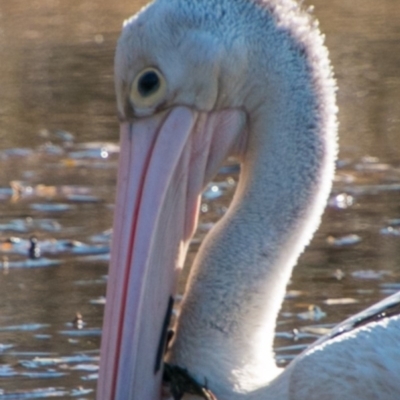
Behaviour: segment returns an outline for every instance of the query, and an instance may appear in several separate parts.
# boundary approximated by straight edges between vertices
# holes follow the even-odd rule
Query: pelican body
[[[329,58],[316,22],[294,0],[156,0],[125,23],[115,55],[115,79],[118,109],[121,125],[121,149],[112,252],[102,344],[97,400],[161,400],[163,357],[168,316],[189,242],[196,228],[201,192],[228,156],[236,156],[241,164],[239,183],[228,211],[204,240],[192,267],[174,337],[166,350],[164,360],[185,369],[198,382],[205,385],[221,400],[400,399],[400,320],[396,315],[381,317],[387,303],[378,306],[380,319],[363,325],[359,316],[338,327],[336,334],[319,341],[299,356],[284,370],[277,368],[272,348],[276,321],[294,265],[318,227],[331,187],[337,150],[336,89]],[[398,294],[388,302],[398,304]]]

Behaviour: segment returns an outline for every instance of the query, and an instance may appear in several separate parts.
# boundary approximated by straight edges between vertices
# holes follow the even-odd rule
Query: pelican
[[[274,358],[273,343],[276,321],[294,265],[318,227],[331,187],[337,150],[336,89],[328,54],[316,21],[293,0],[156,0],[125,23],[117,47],[115,59],[115,82],[120,125],[121,147],[111,264],[108,285],[97,400],[160,400],[163,362],[182,368],[197,382],[210,390],[218,400],[400,399],[400,321],[395,311],[400,296],[396,295],[338,326],[330,336],[323,338],[297,357],[283,370],[277,367]],[[189,242],[196,228],[201,192],[228,156],[236,156],[242,165],[238,186],[228,211],[204,240],[192,267],[174,337],[167,347],[166,332],[179,276]]]

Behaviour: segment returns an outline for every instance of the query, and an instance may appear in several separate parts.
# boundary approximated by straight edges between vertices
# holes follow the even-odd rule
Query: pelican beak
[[[178,107],[142,120],[121,124],[121,147],[111,260],[108,283],[104,326],[103,327],[100,369],[97,396],[97,400],[157,400],[161,398],[162,360],[165,348],[165,335],[172,304],[171,300],[176,293],[178,273],[182,267],[189,242],[196,228],[201,193],[205,184],[210,180],[236,143],[245,123],[244,113],[237,110],[227,110],[216,112],[197,112],[185,107]]]

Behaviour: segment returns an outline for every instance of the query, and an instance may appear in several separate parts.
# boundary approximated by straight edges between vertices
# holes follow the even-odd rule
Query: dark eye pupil
[[[158,90],[160,86],[160,81],[158,76],[155,72],[151,71],[147,72],[139,79],[138,84],[138,92],[144,97],[148,96],[152,94]]]

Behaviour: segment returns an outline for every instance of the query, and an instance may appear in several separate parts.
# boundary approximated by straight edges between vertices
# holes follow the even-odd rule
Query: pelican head
[[[102,345],[98,400],[159,400],[168,320],[177,287],[177,278],[184,261],[188,244],[196,228],[201,192],[228,156],[237,156],[243,165],[240,180],[231,208],[204,243],[193,269],[173,342],[168,351],[168,361],[188,369],[199,381],[207,381],[222,397],[226,386],[240,392],[260,387],[277,374],[272,355],[272,342],[276,316],[294,263],[318,225],[330,188],[334,167],[336,127],[334,85],[326,49],[313,20],[291,0],[197,0],[157,0],[124,23],[115,58],[115,83],[120,124],[121,148],[111,261]]]
[[[248,67],[247,51],[242,40],[225,34],[217,24],[219,16],[214,16],[209,21],[204,15],[204,7],[199,1],[192,4],[173,0],[154,3],[126,22],[117,46],[115,61],[115,74],[118,109],[123,118],[148,116],[160,111],[179,106],[185,106],[194,110],[207,112],[223,109],[243,106],[243,90],[247,87],[246,92],[250,92],[254,81],[248,86],[245,78]],[[140,82],[152,73],[160,85],[149,94],[141,93]],[[224,24],[222,15],[219,23]]]

